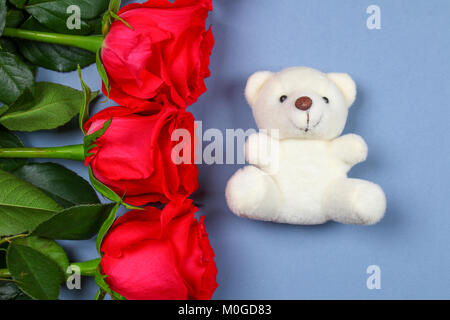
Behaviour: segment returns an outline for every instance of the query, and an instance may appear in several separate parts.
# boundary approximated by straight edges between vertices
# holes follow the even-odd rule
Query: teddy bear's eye
[[[327,97],[323,97],[324,102],[327,104],[329,103],[329,99]]]
[[[286,95],[282,95],[279,100],[280,100],[281,104],[282,103],[287,99],[287,96]]]

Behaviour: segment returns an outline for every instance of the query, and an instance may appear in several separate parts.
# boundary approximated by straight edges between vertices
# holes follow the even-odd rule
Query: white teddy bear
[[[245,94],[260,132],[249,136],[245,147],[246,159],[251,165],[238,170],[228,182],[226,189],[226,199],[229,207],[236,215],[253,219],[294,224],[319,224],[332,220],[343,223],[362,224],[374,224],[383,217],[386,207],[386,201],[384,193],[378,185],[364,180],[348,178],[347,173],[354,165],[365,160],[368,152],[366,143],[360,136],[353,134],[340,136],[346,123],[349,108],[356,98],[356,85],[349,75],[342,73],[332,73],[326,74],[310,68],[302,67],[291,67],[276,73],[265,71],[255,73],[248,79]]]

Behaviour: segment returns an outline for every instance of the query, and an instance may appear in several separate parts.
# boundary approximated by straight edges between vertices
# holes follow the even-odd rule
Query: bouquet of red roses
[[[69,8],[64,1],[0,0],[0,103],[0,186],[0,298],[57,299],[61,283],[68,282],[77,274],[94,277],[99,289],[96,299],[102,299],[107,293],[114,299],[210,299],[215,291],[217,270],[202,216],[199,221],[194,215],[197,209],[189,197],[198,188],[198,170],[194,162],[195,144],[195,118],[185,109],[207,90],[203,79],[209,76],[209,59],[214,42],[211,30],[205,28],[206,20],[212,8],[212,0],[153,0],[140,4],[134,3],[120,8],[120,0],[71,1]],[[50,148],[26,148],[13,131],[33,131],[54,129],[65,124],[78,114],[80,127],[84,137],[83,144]],[[105,95],[119,105],[107,108],[90,117],[88,107],[97,100],[98,93],[91,90],[81,77],[81,68],[96,62]],[[82,262],[70,262],[64,250],[55,240],[76,240],[89,239],[95,236],[99,259]],[[35,81],[37,67],[63,72],[78,70],[82,91],[55,83]],[[70,170],[56,163],[30,162],[32,158],[68,159],[83,161],[89,170],[90,184]],[[121,204],[130,210],[116,220],[116,213]],[[96,192],[109,199],[110,203],[100,203]]]

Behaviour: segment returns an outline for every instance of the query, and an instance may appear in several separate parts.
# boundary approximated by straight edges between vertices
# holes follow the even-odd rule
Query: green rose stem
[[[0,158],[37,158],[60,159],[66,159],[78,161],[84,161],[84,147],[81,143],[80,145],[74,145],[58,147],[32,148],[0,148]]]
[[[64,45],[76,47],[90,51],[96,53],[102,46],[104,38],[103,36],[83,36],[62,34],[28,30],[11,28],[5,28],[3,32],[2,36],[18,38],[42,42]]]
[[[0,245],[4,244],[2,243],[10,242],[15,239],[25,237],[29,235],[25,233],[24,234],[20,234],[12,236],[6,237],[0,239]]]
[[[73,263],[69,266],[74,266],[80,268],[81,275],[84,276],[95,276],[96,273],[98,269],[99,264],[101,260],[100,258],[99,258],[83,262]]]
[[[11,278],[12,276],[8,269],[0,269],[0,279],[3,278]]]
[[[102,260],[99,258],[83,262],[75,263],[73,263],[69,266],[74,266],[79,268],[82,276],[95,276],[96,273],[100,262]],[[11,278],[12,276],[8,269],[4,268],[0,270],[0,279],[3,278]]]

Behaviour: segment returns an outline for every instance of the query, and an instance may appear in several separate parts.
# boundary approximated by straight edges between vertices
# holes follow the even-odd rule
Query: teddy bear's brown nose
[[[303,96],[299,98],[295,101],[295,104],[296,108],[301,110],[304,111],[308,110],[312,105],[312,99],[306,96]]]

